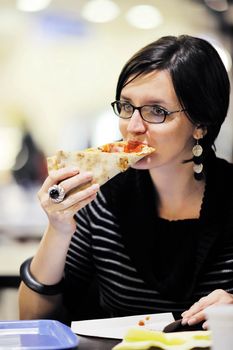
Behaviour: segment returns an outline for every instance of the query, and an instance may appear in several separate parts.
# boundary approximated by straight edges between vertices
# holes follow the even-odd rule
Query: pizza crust
[[[47,158],[48,173],[49,172],[70,166],[76,167],[79,169],[80,173],[89,171],[93,173],[93,179],[92,183],[97,183],[101,186],[116,175],[127,170],[131,166],[144,157],[155,151],[155,149],[146,145],[140,145],[140,152],[133,152],[132,144],[129,153],[123,151],[129,145],[126,141],[122,141],[101,146],[97,148],[89,148],[82,151],[72,152],[58,151],[56,155]],[[76,189],[79,190],[83,189],[83,185]],[[135,149],[139,149],[139,144],[138,142]],[[102,151],[104,150],[108,150],[108,152]]]

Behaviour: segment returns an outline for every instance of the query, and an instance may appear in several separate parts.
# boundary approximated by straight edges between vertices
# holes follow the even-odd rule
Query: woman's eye
[[[125,112],[131,112],[132,108],[130,104],[123,104],[122,107]]]
[[[161,116],[159,115],[164,115],[164,110],[157,106],[153,106],[152,111],[153,114],[157,115]]]

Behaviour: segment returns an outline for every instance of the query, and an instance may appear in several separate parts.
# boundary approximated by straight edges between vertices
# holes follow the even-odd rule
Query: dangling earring
[[[202,159],[203,149],[201,145],[199,143],[197,138],[196,143],[192,149],[193,157],[194,166],[193,164],[194,176],[194,178],[197,180],[201,180],[203,177],[203,166]]]

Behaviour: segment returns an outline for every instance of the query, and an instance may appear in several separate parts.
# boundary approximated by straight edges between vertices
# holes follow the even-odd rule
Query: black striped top
[[[144,187],[142,191],[137,193],[137,186],[132,193],[132,183],[136,172],[148,176],[148,172],[131,170],[128,175],[119,175],[125,179],[120,187],[110,191],[111,182],[100,191],[95,200],[77,213],[77,229],[72,239],[66,260],[66,279],[70,279],[77,288],[84,291],[95,273],[97,277],[100,291],[100,302],[102,306],[110,315],[117,316],[161,312],[173,312],[179,315],[201,297],[216,289],[223,289],[233,294],[233,217],[228,213],[233,212],[233,194],[229,201],[222,202],[222,198],[226,193],[226,175],[220,191],[216,190],[216,180],[219,184],[218,174],[207,178],[206,190],[199,219],[170,221],[158,218],[155,214],[150,220],[148,195],[153,200],[151,188],[149,193]],[[232,176],[232,167],[222,160],[217,162],[222,171]],[[132,197],[131,202],[126,199],[123,204],[119,189],[123,190],[123,196]],[[114,191],[118,199],[112,198]],[[139,208],[137,212],[136,201]]]

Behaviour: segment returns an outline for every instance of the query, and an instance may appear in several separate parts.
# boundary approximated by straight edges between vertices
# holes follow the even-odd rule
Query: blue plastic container
[[[0,350],[5,350],[9,349],[18,350],[55,350],[76,349],[78,345],[79,341],[77,335],[73,333],[69,327],[58,321],[52,320],[29,320],[27,321],[0,321]]]

